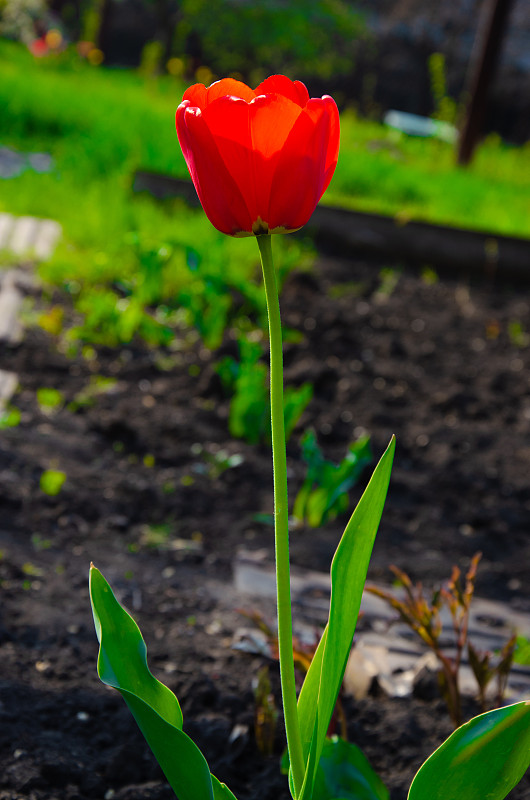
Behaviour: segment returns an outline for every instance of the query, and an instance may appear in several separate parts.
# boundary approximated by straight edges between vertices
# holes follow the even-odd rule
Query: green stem
[[[269,322],[270,356],[270,385],[274,494],[275,540],[279,660],[287,743],[292,774],[295,797],[300,793],[304,776],[304,765],[298,716],[293,654],[289,551],[287,475],[283,391],[283,368],[282,335],[278,291],[273,261],[270,235],[258,235],[257,240],[261,257]]]

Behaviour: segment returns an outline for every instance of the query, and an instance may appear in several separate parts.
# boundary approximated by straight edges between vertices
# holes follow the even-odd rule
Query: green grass
[[[478,149],[471,166],[465,169],[455,165],[454,149],[449,144],[434,140],[409,137],[346,113],[341,117],[341,151],[337,170],[325,199],[326,203],[342,205],[356,210],[386,214],[399,217],[514,236],[530,236],[529,193],[530,159],[530,142],[519,148],[504,144],[494,135],[487,138]]]
[[[132,175],[138,167],[184,177],[188,175],[175,132],[174,113],[185,87],[171,78],[149,80],[132,71],[96,69],[66,54],[56,59],[35,61],[22,47],[0,39],[0,143],[28,152],[43,151],[52,154],[56,168],[46,175],[28,171],[18,177],[0,181],[0,211],[56,219],[63,225],[64,239],[49,262],[40,266],[43,279],[68,288],[85,320],[85,327],[70,332],[83,340],[112,345],[127,342],[137,333],[155,345],[166,342],[177,324],[200,322],[203,316],[215,317],[217,306],[230,324],[234,311],[227,295],[244,294],[243,308],[255,320],[264,314],[264,301],[258,286],[260,273],[258,248],[252,239],[236,240],[216,232],[201,210],[191,210],[179,199],[162,203],[132,191]],[[277,264],[284,273],[297,264],[307,262],[307,245],[290,237],[276,237]],[[186,319],[174,314],[185,299],[188,305]],[[153,322],[153,307],[165,306]]]
[[[50,174],[27,172],[15,179],[0,181],[0,210],[16,214],[28,214],[56,219],[64,226],[64,241],[51,262],[43,267],[44,278],[60,283],[74,280],[105,284],[129,276],[138,276],[141,256],[169,242],[174,250],[165,274],[168,282],[161,299],[176,291],[188,275],[183,266],[188,248],[196,248],[201,259],[214,263],[214,269],[241,277],[256,274],[257,256],[254,242],[223,237],[213,230],[200,211],[191,211],[178,201],[160,204],[132,192],[132,174],[139,168],[188,177],[175,132],[174,113],[185,87],[176,78],[146,78],[131,70],[95,68],[66,53],[56,58],[36,60],[18,44],[0,40],[0,143],[26,151],[51,152],[57,168]],[[530,146],[513,148],[491,139],[482,145],[470,170],[455,168],[452,149],[442,142],[404,137],[346,112],[343,116],[340,162],[324,202],[369,211],[520,236],[530,236],[527,177],[530,173]],[[274,237],[279,257],[292,264],[299,253],[292,237]],[[137,244],[131,245],[131,231]]]

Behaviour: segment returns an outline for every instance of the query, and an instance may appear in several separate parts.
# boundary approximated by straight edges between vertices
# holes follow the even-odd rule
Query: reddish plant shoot
[[[405,591],[405,597],[401,600],[391,592],[368,584],[366,590],[383,599],[398,612],[400,619],[409,626],[436,655],[440,664],[439,679],[440,691],[447,705],[450,716],[456,728],[462,723],[461,696],[459,685],[459,674],[463,656],[467,648],[470,666],[477,682],[479,702],[483,711],[487,709],[486,690],[493,677],[497,677],[496,701],[499,706],[502,702],[509,673],[512,665],[516,639],[514,634],[504,646],[497,663],[493,666],[491,653],[478,651],[468,639],[470,606],[474,594],[477,569],[482,554],[478,552],[473,556],[463,585],[461,581],[461,570],[454,565],[451,577],[446,585],[434,591],[430,600],[425,597],[421,581],[414,585],[406,573],[394,565],[390,567],[398,583]],[[441,641],[442,627],[440,611],[444,604],[450,613],[454,637],[455,656],[448,655]]]

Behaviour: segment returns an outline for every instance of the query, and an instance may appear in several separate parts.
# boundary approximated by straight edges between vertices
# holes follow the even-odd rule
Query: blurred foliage
[[[141,166],[152,171],[184,176],[187,172],[175,132],[174,113],[185,86],[173,77],[151,78],[134,71],[100,69],[81,59],[73,48],[37,60],[17,43],[0,40],[0,108],[0,142],[17,150],[51,153],[56,168],[40,175],[28,169],[13,180],[0,181],[0,211],[55,219],[63,226],[63,238],[50,261],[40,266],[42,279],[66,288],[78,313],[75,328],[65,329],[65,320],[55,315],[40,316],[38,323],[50,333],[62,336],[68,349],[76,349],[78,343],[117,346],[139,337],[152,346],[161,346],[186,335],[182,328],[196,327],[208,347],[217,347],[228,324],[238,317],[251,315],[251,324],[263,326],[266,315],[260,284],[259,254],[253,240],[235,240],[216,231],[199,209],[190,209],[179,198],[158,202],[148,195],[132,191],[133,170]],[[299,268],[311,260],[309,245],[293,237],[275,237],[275,254],[280,280],[295,267]]]
[[[135,71],[98,67],[81,58],[73,47],[37,60],[22,45],[0,39],[0,143],[23,152],[46,152],[54,158],[55,170],[40,174],[27,170],[14,179],[0,181],[0,211],[56,219],[63,225],[64,239],[50,262],[40,267],[45,280],[69,286],[75,301],[90,286],[102,286],[113,291],[112,282],[124,279],[141,288],[142,261],[169,243],[172,253],[163,270],[165,297],[171,298],[190,280],[189,253],[195,249],[201,260],[200,275],[206,267],[232,286],[252,278],[256,292],[260,266],[254,241],[235,241],[216,232],[200,210],[190,210],[178,199],[156,202],[149,196],[132,192],[132,177],[136,168],[182,177],[189,177],[175,133],[174,114],[186,84],[175,76],[147,77]],[[444,142],[410,137],[346,111],[341,114],[341,149],[337,171],[323,201],[358,210],[393,215],[403,223],[409,219],[481,229],[493,234],[530,236],[527,177],[530,170],[530,145],[516,149],[491,136],[481,144],[470,169],[455,168],[453,147]],[[275,262],[283,273],[304,260],[304,248],[299,238],[275,236]],[[115,292],[114,304],[124,296]],[[141,243],[134,245],[131,234]]]
[[[337,170],[323,202],[357,210],[395,216],[400,225],[413,220],[516,236],[530,236],[530,217],[528,213],[528,176],[530,172],[530,142],[518,148],[505,143],[495,134],[489,135],[478,147],[472,165],[465,169],[456,166],[454,147],[446,142],[408,135],[360,117],[350,110],[341,113],[341,148]]]
[[[346,455],[339,464],[325,459],[318,445],[316,434],[312,429],[308,429],[301,440],[302,458],[307,466],[305,479],[294,501],[293,516],[300,524],[307,524],[311,527],[317,528],[348,510],[349,502],[348,492],[354,486],[364,470],[373,460],[369,437],[363,437],[350,444]]]
[[[6,409],[0,409],[0,430],[2,430],[13,427],[17,427],[20,423],[21,419],[21,413],[19,409],[13,406],[10,406]]]
[[[220,76],[238,73],[254,85],[272,73],[282,72],[295,77],[309,75],[327,79],[350,72],[353,66],[354,42],[367,31],[361,16],[351,3],[340,0],[275,0],[256,2],[249,0],[182,0],[180,11],[181,20],[177,26],[174,50],[194,57]]]
[[[229,416],[229,431],[234,438],[241,438],[251,444],[263,442],[271,443],[271,414],[268,379],[268,365],[262,360],[264,353],[261,344],[250,337],[240,336],[239,341],[239,362],[231,356],[226,356],[217,363],[216,370],[226,393],[231,396]],[[284,388],[284,415],[286,440],[289,439],[301,416],[313,396],[313,386],[308,382],[296,388],[288,386]]]
[[[514,657],[515,663],[530,666],[530,639],[519,634],[516,638],[516,643]]]
[[[448,96],[446,81],[446,66],[444,54],[438,52],[430,55],[428,62],[431,84],[431,90],[434,102],[434,118],[455,125],[457,121],[459,110],[457,103],[452,98]]]
[[[39,483],[41,491],[51,497],[57,496],[60,492],[66,479],[66,474],[61,471],[53,469],[49,469],[42,472]]]

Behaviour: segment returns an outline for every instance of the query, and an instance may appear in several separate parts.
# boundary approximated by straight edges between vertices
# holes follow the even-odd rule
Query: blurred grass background
[[[103,316],[93,315],[92,334],[106,322],[114,328],[123,296],[140,298],[118,340],[141,327],[144,307],[168,304],[169,314],[175,312],[175,300],[197,275],[197,263],[210,281],[231,291],[256,284],[259,274],[256,247],[252,240],[234,241],[215,232],[200,210],[190,209],[180,200],[159,201],[131,189],[137,168],[182,178],[189,178],[173,126],[175,110],[188,83],[185,60],[172,56],[162,70],[162,44],[154,41],[145,47],[139,68],[105,67],[102,52],[92,46],[85,58],[56,31],[58,47],[48,47],[36,58],[34,44],[0,38],[0,145],[22,152],[43,152],[53,156],[53,169],[42,174],[29,169],[14,178],[0,180],[0,211],[55,219],[63,226],[64,238],[50,261],[40,267],[43,279],[68,289],[83,314],[95,304]],[[358,114],[341,92],[341,151],[336,172],[323,203],[393,216],[401,221],[418,220],[523,237],[530,236],[528,177],[530,173],[530,143],[518,147],[505,143],[495,133],[483,139],[469,168],[456,167],[454,145],[437,139],[412,137]],[[316,83],[350,68],[343,43],[363,28],[358,16],[337,5],[335,15],[325,12],[327,42],[340,31],[337,47],[327,59],[317,59],[318,49],[308,48],[307,29],[294,25],[304,4],[297,1],[291,26],[292,42],[283,41],[281,14],[265,38],[259,32],[265,21],[258,14],[246,32],[249,45],[241,50],[241,65],[256,81],[265,76],[252,67],[252,47],[260,47],[263,63],[273,62],[277,51],[292,53],[286,64],[314,74]],[[311,243],[294,237],[275,237],[280,273],[310,259]],[[223,66],[231,43],[229,35],[222,53],[219,48],[226,4],[217,2],[220,28],[204,27],[202,43],[209,53],[217,53],[215,67]],[[446,97],[439,63],[433,87],[440,117],[455,116],[455,104]],[[165,341],[165,321],[144,332],[155,344]],[[188,19],[203,24],[199,2],[189,4]],[[216,76],[209,67],[199,66],[195,76],[207,83]],[[312,30],[324,28],[318,15],[311,20]],[[176,27],[184,48],[187,27]]]
[[[187,85],[179,77],[153,75],[145,77],[139,71],[94,67],[69,52],[37,60],[21,45],[0,39],[0,102],[3,112],[0,118],[0,143],[25,151],[51,152],[57,168],[44,176],[28,172],[10,181],[0,181],[0,207],[6,211],[52,217],[63,223],[67,236],[81,248],[92,248],[102,243],[111,248],[124,231],[144,229],[163,240],[175,226],[175,219],[155,204],[140,200],[131,201],[131,180],[135,169],[141,168],[179,177],[189,177],[174,129],[174,112]],[[481,144],[470,168],[455,167],[453,146],[440,140],[407,136],[346,109],[341,115],[341,151],[337,170],[324,201],[329,204],[497,233],[530,236],[530,216],[528,212],[528,176],[530,172],[530,144],[518,148],[504,143],[493,134]]]

